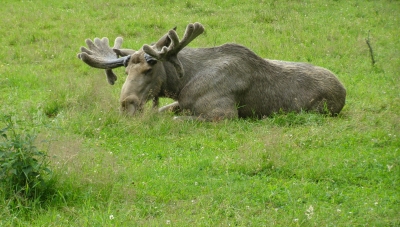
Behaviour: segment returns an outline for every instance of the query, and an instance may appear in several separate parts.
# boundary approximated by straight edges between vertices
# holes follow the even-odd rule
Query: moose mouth
[[[140,112],[143,109],[144,103],[139,100],[136,96],[131,96],[133,95],[126,97],[122,102],[121,100],[120,112],[121,114],[125,114],[126,115],[131,116],[135,115],[136,112]]]

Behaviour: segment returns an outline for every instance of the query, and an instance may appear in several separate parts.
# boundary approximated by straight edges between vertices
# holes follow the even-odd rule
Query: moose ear
[[[169,47],[168,46],[170,45],[171,41],[171,40],[168,35],[167,33],[166,35],[165,35],[158,40],[155,45],[158,50],[160,50],[165,46]]]
[[[161,50],[164,46],[168,47],[171,43],[171,39],[168,34],[168,33],[166,34],[157,41],[155,45],[158,50]],[[176,31],[177,26],[176,28],[175,26],[172,30]]]
[[[144,56],[147,63],[153,66],[154,65],[157,63],[157,60],[151,56],[149,54],[145,53]]]

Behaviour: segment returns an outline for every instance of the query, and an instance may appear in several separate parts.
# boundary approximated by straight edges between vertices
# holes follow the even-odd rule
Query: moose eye
[[[149,59],[147,62],[148,64],[152,66],[156,64],[157,62],[157,60],[153,59]]]

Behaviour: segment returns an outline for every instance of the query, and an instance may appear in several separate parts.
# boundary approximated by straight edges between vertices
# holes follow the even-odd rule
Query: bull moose
[[[345,103],[346,91],[344,87],[332,72],[324,68],[305,63],[291,62],[263,59],[247,48],[240,45],[231,43],[209,48],[190,48],[186,46],[204,31],[204,27],[198,22],[187,26],[184,36],[180,41],[176,32],[176,28],[172,29],[155,43],[151,45],[144,45],[140,50],[121,49],[122,38],[118,37],[115,41],[114,47],[110,47],[108,38],[90,40],[86,39],[87,48],[82,47],[78,57],[91,67],[105,69],[109,84],[114,84],[117,78],[111,69],[124,66],[127,74],[126,80],[122,87],[120,98],[120,111],[129,115],[133,115],[142,109],[146,102],[153,100],[153,106],[158,107],[158,97],[167,97],[176,101],[172,104],[162,107],[159,111],[170,109],[182,110],[188,113],[184,118],[212,121],[242,117],[264,117],[279,112],[289,112],[312,111],[320,113],[325,113],[335,116],[341,111]]]

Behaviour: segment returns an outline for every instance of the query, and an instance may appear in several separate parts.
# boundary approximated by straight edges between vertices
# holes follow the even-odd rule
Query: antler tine
[[[109,84],[114,85],[117,78],[116,74],[111,70],[113,69],[105,69],[106,77],[107,75],[107,80]],[[117,37],[114,42],[113,51],[116,49],[120,49],[122,45],[123,39],[122,37]],[[107,39],[107,41],[108,43],[108,39],[106,37],[102,39]],[[116,54],[117,56],[119,55],[117,54]],[[124,63],[125,65],[125,62]]]
[[[110,85],[114,85],[116,80],[117,80],[117,76],[116,75],[112,70],[113,69],[105,69],[106,77],[107,75],[107,80]]]
[[[142,47],[144,51],[144,52],[155,58],[160,60],[165,58],[166,54],[168,51],[167,52],[167,47],[164,47],[160,50],[162,51],[158,51],[154,49],[150,46],[146,44]]]
[[[123,39],[122,37],[117,37],[114,42],[114,46],[113,49],[120,49],[122,45]]]
[[[186,29],[185,34],[183,38],[179,43],[179,45],[175,51],[174,49],[174,53],[177,49],[178,52],[192,41],[198,36],[204,32],[204,28],[201,24],[196,22],[197,23],[191,24],[189,24]]]
[[[117,58],[117,54],[113,51],[110,51],[109,43],[109,39],[106,37],[104,37],[100,40],[99,38],[95,38],[94,41],[94,42],[97,47],[98,53],[100,53],[103,57],[111,59]]]
[[[204,32],[204,27],[199,23],[197,22],[193,24],[188,24],[183,38],[180,42],[178,36],[175,30],[170,30],[168,34],[170,39],[172,40],[171,44],[168,48],[168,52],[171,54],[176,54],[186,46],[198,36]]]
[[[101,38],[103,39],[95,38],[95,44],[100,47],[102,48],[100,49],[104,49],[109,47],[109,39],[106,37]]]
[[[79,59],[82,59],[81,55],[84,53],[86,53],[90,55],[91,55],[95,54],[90,50],[86,49],[88,48],[82,47],[81,46],[80,51],[83,53],[80,53],[77,55]]]
[[[180,43],[179,38],[175,30],[171,30],[168,32],[168,36],[171,40],[171,43],[168,48],[163,48],[165,52],[166,51],[170,53],[170,54],[174,54],[179,52],[182,48],[178,48],[181,46],[181,41]]]
[[[98,49],[97,47],[92,40],[88,38],[89,39],[85,39],[85,42],[89,49],[95,51],[99,50]]]

